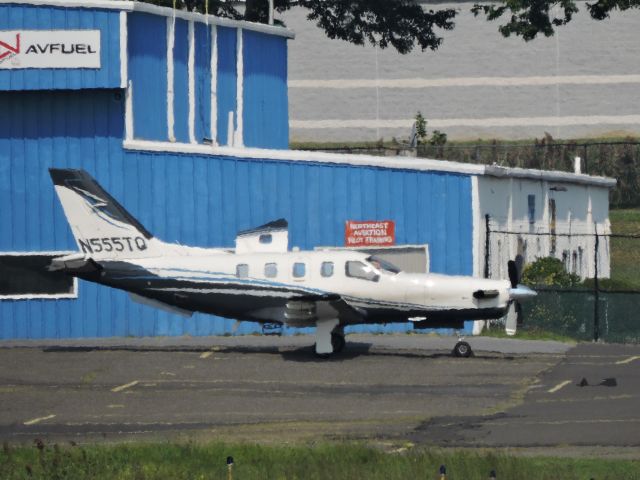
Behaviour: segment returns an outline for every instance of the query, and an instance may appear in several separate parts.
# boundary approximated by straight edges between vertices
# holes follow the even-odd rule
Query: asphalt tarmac
[[[27,444],[36,439],[83,442],[173,439],[279,442],[331,439],[359,439],[394,444],[405,442],[446,447],[499,447],[532,448],[566,446],[620,449],[640,458],[640,414],[637,406],[640,395],[640,346],[585,344],[576,346],[555,342],[533,342],[479,338],[470,338],[476,356],[466,359],[452,358],[449,351],[457,339],[419,335],[349,335],[347,350],[328,360],[317,359],[312,350],[313,337],[237,337],[125,339],[41,342],[0,342],[0,440]],[[577,386],[584,377],[588,386]]]

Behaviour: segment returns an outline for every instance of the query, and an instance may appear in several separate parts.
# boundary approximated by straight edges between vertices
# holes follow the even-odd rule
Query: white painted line
[[[452,87],[468,87],[487,86],[494,87],[517,86],[579,85],[598,85],[631,84],[640,83],[640,75],[636,74],[628,75],[582,75],[548,76],[508,77],[464,77],[442,78],[407,78],[385,79],[339,79],[319,80],[315,79],[299,80],[289,80],[288,84],[290,88],[356,89],[365,88],[396,88],[409,89]]]
[[[429,124],[432,128],[459,127],[500,127],[545,126],[549,127],[562,126],[589,125],[615,125],[640,124],[640,115],[592,115],[590,116],[536,117],[511,117],[430,119]],[[409,118],[407,119],[353,119],[349,120],[335,119],[311,120],[290,120],[290,127],[294,129],[320,129],[363,128],[371,129],[386,128],[410,128],[416,120]]]
[[[119,15],[120,41],[120,79],[121,77],[120,86],[122,89],[127,88],[128,82],[128,35],[127,14],[125,11],[121,11]]]
[[[128,140],[132,140],[134,137],[134,128],[133,105],[133,82],[130,80],[128,83],[128,87],[125,92],[125,138]]]
[[[207,352],[205,352],[201,354],[199,358],[203,359],[207,358],[213,354],[213,352],[211,351]]]
[[[140,382],[136,380],[126,384],[116,387],[111,390],[113,392],[120,392],[124,390],[134,386],[138,384]]]
[[[167,134],[169,142],[175,142],[175,130],[174,101],[174,57],[175,35],[175,16],[173,17],[167,17],[167,26],[166,30],[167,34],[167,124],[168,130]]]
[[[217,30],[216,25],[211,26],[209,31],[211,36],[211,57],[210,61],[211,77],[211,110],[210,114],[211,126],[210,124],[211,132],[210,134],[213,145],[217,145],[217,89],[218,57]]]
[[[640,359],[640,356],[631,356],[629,358],[615,362],[615,364],[619,365],[626,364],[630,363],[636,360]]]
[[[243,128],[244,110],[244,62],[243,53],[244,49],[243,44],[243,32],[242,28],[237,28],[237,64],[236,68],[237,76],[237,80],[236,119],[236,129],[233,144],[236,147],[240,147],[244,146]]]
[[[554,393],[558,391],[564,387],[571,383],[571,380],[567,380],[560,383],[554,387],[548,390],[548,393]]]
[[[188,102],[189,106],[188,121],[188,125],[189,139],[190,143],[196,143],[195,132],[195,107],[196,103],[195,94],[195,44],[194,37],[195,29],[194,22],[190,21],[188,24]]]
[[[50,415],[43,417],[41,417],[26,421],[23,424],[28,426],[36,424],[42,421],[48,420],[53,418],[57,416],[54,413]]]

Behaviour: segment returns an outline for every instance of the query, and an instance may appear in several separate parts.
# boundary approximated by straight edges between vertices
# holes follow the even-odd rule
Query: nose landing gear
[[[453,349],[452,354],[456,357],[462,358],[466,358],[470,357],[473,353],[471,347],[469,343],[465,341],[459,340],[455,345]]]

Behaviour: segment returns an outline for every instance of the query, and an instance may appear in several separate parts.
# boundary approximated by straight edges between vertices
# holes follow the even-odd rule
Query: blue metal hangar
[[[0,0],[0,303],[0,339],[246,334],[261,331],[261,326],[198,314],[188,319],[131,301],[126,293],[74,280],[45,270],[52,257],[78,250],[48,176],[49,167],[85,168],[151,232],[162,240],[202,246],[232,247],[236,234],[279,218],[289,219],[291,244],[302,249],[344,246],[347,221],[393,221],[395,244],[428,246],[429,270],[450,274],[481,274],[484,209],[506,203],[495,196],[499,189],[485,182],[509,181],[512,185],[505,196],[517,190],[513,182],[530,182],[541,205],[535,215],[544,221],[546,194],[550,181],[578,187],[602,203],[612,182],[581,175],[501,169],[439,161],[288,151],[287,43],[294,33],[281,27],[234,21],[128,1],[106,0]],[[367,326],[366,331],[408,331],[411,325]],[[608,204],[599,214],[588,221],[608,222]]]

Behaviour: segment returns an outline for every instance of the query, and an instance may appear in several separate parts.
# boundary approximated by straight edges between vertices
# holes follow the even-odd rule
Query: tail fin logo
[[[126,223],[123,226],[121,215],[117,210],[112,208],[108,201],[100,197],[93,193],[89,192],[78,186],[72,184],[72,182],[67,182],[68,186],[75,192],[80,195],[92,211],[104,221],[115,227],[122,229],[127,229]]]

